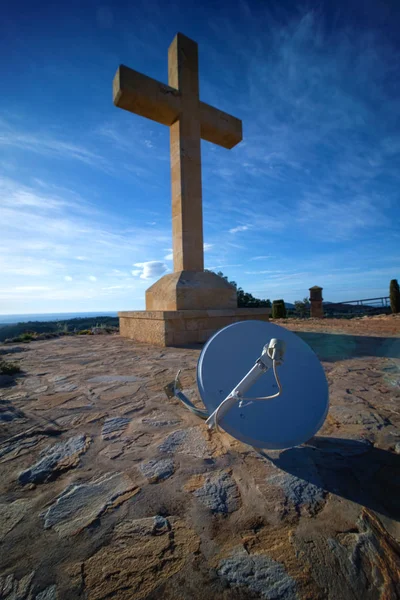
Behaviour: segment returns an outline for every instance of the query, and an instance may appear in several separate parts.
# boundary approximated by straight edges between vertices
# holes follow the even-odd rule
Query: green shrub
[[[9,338],[4,339],[4,343],[8,344],[13,343],[27,343],[31,341],[36,338],[35,334],[26,332],[17,336]]]
[[[283,298],[278,300],[274,300],[272,304],[272,318],[275,319],[282,318],[286,318],[287,314],[286,313],[286,309]]]
[[[33,340],[35,336],[36,335],[32,332],[25,332],[19,336],[19,338],[21,342],[29,342]]]
[[[5,375],[13,375],[22,372],[20,368],[17,364],[5,361],[6,360],[0,360],[0,374]]]
[[[400,293],[398,281],[396,279],[392,279],[390,283],[390,304],[392,312],[393,313],[399,313],[400,311]]]
[[[305,317],[310,315],[310,303],[309,299],[306,297],[302,300],[298,300],[294,302],[294,310],[297,316],[301,318],[305,318]]]
[[[229,281],[228,277],[219,271],[215,273],[217,275],[225,280],[236,289],[237,293],[237,305],[240,309],[241,307],[256,308],[261,308],[265,307],[270,308],[271,306],[271,301],[268,299],[260,299],[255,297],[250,293],[246,292],[234,281]],[[215,272],[206,268],[206,272],[214,273]]]
[[[80,330],[76,333],[79,335],[92,335],[92,331],[88,329],[84,329],[86,330]]]

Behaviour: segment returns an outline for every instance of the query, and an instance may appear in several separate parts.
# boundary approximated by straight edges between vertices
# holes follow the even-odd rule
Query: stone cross
[[[123,65],[119,67],[113,82],[113,99],[116,106],[166,125],[170,126],[170,143],[172,198],[172,218],[174,271],[203,271],[204,267],[200,140],[203,139],[229,149],[233,147],[242,140],[242,121],[200,101],[199,96],[198,63],[198,44],[178,32],[169,48],[168,55],[168,85],[161,83]]]

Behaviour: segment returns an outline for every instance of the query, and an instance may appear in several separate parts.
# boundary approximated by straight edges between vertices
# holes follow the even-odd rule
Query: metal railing
[[[333,303],[323,304],[324,313],[329,316],[353,315],[364,314],[374,314],[390,312],[390,300],[389,295],[384,297],[362,299]]]

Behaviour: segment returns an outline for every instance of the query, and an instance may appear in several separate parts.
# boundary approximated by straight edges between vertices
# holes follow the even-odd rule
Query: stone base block
[[[182,346],[195,343],[204,343],[218,330],[232,323],[245,320],[259,320],[268,321],[271,310],[267,308],[236,308],[232,309],[192,310],[162,311],[139,311],[119,312],[120,335],[137,341],[159,346]]]
[[[213,272],[203,271],[180,271],[168,274],[162,277],[146,290],[146,311],[173,311],[190,310],[194,307],[206,310],[213,309],[235,309],[237,305],[237,290],[224,279]]]

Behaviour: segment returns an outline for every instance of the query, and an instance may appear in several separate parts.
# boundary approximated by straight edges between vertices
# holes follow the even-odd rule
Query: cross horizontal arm
[[[113,100],[115,105],[128,111],[150,119],[162,124],[170,126],[179,118],[181,107],[181,96],[178,90],[140,73],[123,65],[118,68],[113,81]],[[228,149],[232,148],[242,140],[242,121],[203,102],[200,102],[200,112],[201,138],[205,140],[216,144]]]
[[[121,65],[118,69],[113,81],[113,101],[115,105],[131,112],[150,119],[162,124],[171,126],[178,119],[180,111],[180,94],[176,89],[155,80],[125,66]]]
[[[242,140],[242,121],[224,112],[205,103],[201,102],[200,103],[201,137],[203,139],[228,149],[232,148]]]

